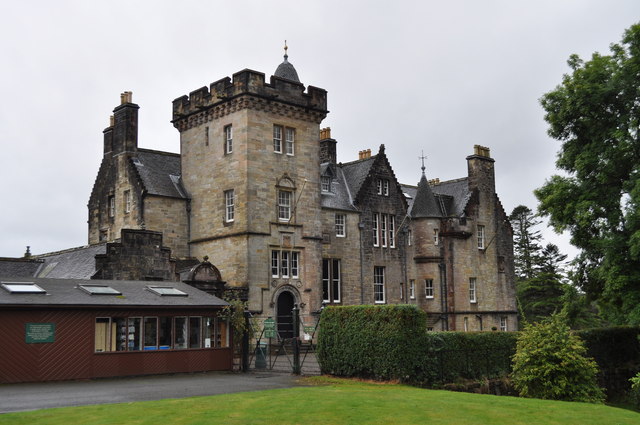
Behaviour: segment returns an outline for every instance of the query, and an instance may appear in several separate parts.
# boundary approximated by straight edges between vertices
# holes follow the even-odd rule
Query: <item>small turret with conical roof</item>
[[[411,218],[441,217],[442,213],[425,175],[424,155],[421,157],[422,161],[422,174],[417,190],[411,212]]]

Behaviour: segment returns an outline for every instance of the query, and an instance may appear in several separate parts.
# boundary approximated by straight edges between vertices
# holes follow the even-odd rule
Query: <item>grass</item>
[[[322,377],[303,379],[306,386],[286,389],[158,401],[52,409],[0,415],[0,424],[59,425],[76,424],[158,424],[165,423],[174,425],[219,424],[306,424],[380,424],[479,425],[483,424],[500,425],[534,424],[539,425],[615,425],[640,424],[640,414],[626,410],[600,405],[515,398],[421,389],[402,385],[362,382]]]

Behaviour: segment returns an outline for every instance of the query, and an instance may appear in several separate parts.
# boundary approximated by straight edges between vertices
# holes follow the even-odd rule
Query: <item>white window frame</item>
[[[378,195],[382,195],[383,191],[382,186],[382,179],[377,179],[376,181],[377,189],[377,193]]]
[[[395,216],[391,215],[389,215],[389,247],[391,248],[395,248]]]
[[[433,279],[425,279],[425,298],[429,299],[433,299],[434,297],[434,288]]]
[[[382,242],[382,247],[387,247],[387,243],[388,239],[387,234],[387,224],[388,218],[387,214],[381,214],[381,230],[380,230]]]
[[[385,267],[381,266],[374,266],[374,304],[384,304],[386,299],[385,294]]]
[[[235,194],[234,189],[224,191],[225,207],[225,222],[233,222],[235,217]]]
[[[115,208],[116,210],[115,203],[115,197],[116,196],[112,195],[108,197],[109,206],[108,204],[109,216],[111,218],[115,217]]]
[[[132,203],[131,202],[131,191],[129,190],[125,190],[124,193],[124,212],[127,214],[131,212],[131,207]]]
[[[273,130],[273,143],[274,153],[282,154],[282,139],[283,127],[279,125],[274,125]]]
[[[469,330],[469,324],[468,317],[464,317],[463,322],[463,326],[464,332],[468,332]]]
[[[299,252],[295,251],[291,251],[290,256],[290,264],[291,278],[295,278],[294,279],[299,277]]]
[[[372,227],[373,233],[373,246],[377,248],[380,244],[379,235],[379,225],[380,215],[377,213],[373,213],[373,223]]]
[[[289,265],[290,252],[288,251],[281,251],[280,256],[280,274],[282,278],[289,278],[290,268],[289,270],[290,264]]]
[[[415,299],[415,280],[413,279],[412,278],[409,282],[409,298],[411,299]]]
[[[472,277],[470,278],[469,279],[469,299],[470,303],[477,303],[477,278],[473,277]]]
[[[477,245],[478,249],[482,250],[485,249],[485,236],[486,238],[485,231],[485,226],[483,225],[478,224],[477,227]]]
[[[383,187],[382,194],[385,196],[389,196],[389,180],[385,179],[383,179],[383,183],[382,181]]]
[[[335,215],[335,231],[336,237],[346,237],[346,215],[337,213]]]
[[[328,303],[341,303],[341,260],[339,259],[328,258],[323,260],[322,278],[323,282],[323,302]]]
[[[434,239],[434,245],[438,246],[439,244],[439,229],[433,229]]]
[[[225,154],[231,154],[233,151],[233,129],[231,124],[224,126],[225,149]]]
[[[278,190],[278,217],[279,221],[291,221],[291,200],[293,192],[286,190]]]
[[[332,180],[330,176],[322,176],[321,179],[321,188],[322,192],[331,192],[331,180]]]
[[[412,245],[412,231],[413,230],[409,229],[407,231],[407,245],[410,246]]]
[[[293,156],[295,152],[294,153],[295,137],[295,129],[286,126],[285,131],[285,146],[286,154],[290,156]]]
[[[500,331],[506,332],[507,330],[508,332],[508,321],[507,316],[501,316],[500,319]]]
[[[280,252],[277,250],[272,250],[271,253],[271,274],[273,278],[278,278],[280,275]]]

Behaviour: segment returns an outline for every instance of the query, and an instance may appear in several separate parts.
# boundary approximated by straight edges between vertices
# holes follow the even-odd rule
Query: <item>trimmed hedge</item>
[[[423,363],[433,360],[424,355],[416,341],[424,339],[426,318],[426,314],[411,305],[365,306],[328,307],[323,310],[319,335],[317,353],[322,372],[340,376],[368,378],[387,380],[398,379],[407,381],[423,368]]]
[[[515,353],[517,333],[511,332],[428,332],[425,339],[426,343],[422,351],[434,353],[437,359],[436,365],[437,369],[434,372],[437,382],[444,383],[454,382],[461,379],[468,379],[477,380],[485,378],[495,378],[510,375],[512,365],[511,358]]]
[[[426,314],[414,306],[406,305],[364,306],[328,307],[323,311],[318,339],[318,359],[323,373],[342,376],[389,380],[394,379],[420,385],[433,385],[437,383],[453,382],[462,379],[474,379],[507,376],[511,369],[511,357],[515,351],[516,334],[503,332],[464,333],[458,332],[425,332]]]
[[[341,376],[379,379],[384,380],[399,380],[416,385],[429,386],[466,380],[479,380],[487,378],[500,378],[508,376],[512,370],[512,358],[515,353],[518,332],[426,332],[426,314],[414,306],[406,305],[364,306],[326,307],[322,314],[318,337],[318,359],[323,373]],[[577,332],[587,348],[587,355],[594,358],[601,371],[600,384],[605,387],[609,396],[628,390],[630,384],[628,379],[640,370],[640,328],[621,328],[588,329]]]

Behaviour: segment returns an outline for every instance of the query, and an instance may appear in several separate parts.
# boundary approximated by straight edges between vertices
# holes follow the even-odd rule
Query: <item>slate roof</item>
[[[161,307],[165,308],[198,307],[204,308],[225,306],[229,304],[221,299],[180,282],[121,281],[115,280],[85,280],[63,279],[15,278],[0,278],[0,282],[25,282],[34,283],[46,291],[46,294],[27,294],[11,293],[0,286],[0,307],[9,306],[75,307],[79,306],[100,307]],[[120,292],[122,295],[92,295],[81,289],[77,285],[106,285]],[[146,286],[167,286],[175,288],[187,294],[187,296],[160,296],[148,290]]]
[[[352,197],[356,197],[369,173],[377,155],[375,155],[368,158],[348,163],[341,164],[341,168],[347,185]]]
[[[434,185],[429,185],[438,204],[440,211],[442,211],[442,216],[453,216],[458,217],[464,215],[464,210],[470,198],[471,194],[468,188],[468,178],[462,178],[453,180],[440,182]],[[415,201],[417,195],[418,187],[404,184],[401,187],[406,196],[409,206],[408,210],[409,214],[413,214],[413,209]],[[444,206],[444,211],[441,210]]]
[[[95,256],[98,254],[106,254],[106,242],[100,244],[90,245],[37,256],[38,259],[43,260],[43,263],[37,273],[31,276],[42,278],[81,279],[89,279],[96,273],[95,264]]]
[[[321,176],[329,175],[332,179],[331,188],[331,192],[321,192],[321,197],[322,207],[332,209],[352,211],[357,211],[357,208],[353,204],[353,198],[343,171],[339,166],[332,166],[328,163],[321,164]]]
[[[188,195],[181,182],[181,163],[179,154],[143,149],[138,149],[136,156],[132,157],[132,162],[140,178],[142,183],[148,194],[183,199],[187,199]]]
[[[34,276],[43,263],[43,260],[31,258],[0,258],[0,276],[30,277]]]
[[[410,214],[413,218],[436,217],[441,217],[446,214],[446,211],[442,211],[441,204],[437,201],[423,171],[421,179],[418,185],[415,196],[413,200],[412,208]]]
[[[297,72],[292,64],[288,60],[288,55],[284,54],[284,60],[277,68],[274,74],[274,76],[296,82],[300,83],[300,81]]]
[[[431,187],[434,193],[434,194],[449,197],[450,199],[449,216],[459,216],[463,215],[466,206],[471,196],[468,185],[468,178],[454,179],[456,180],[443,181]]]

